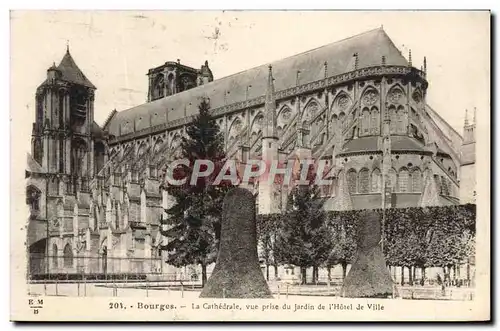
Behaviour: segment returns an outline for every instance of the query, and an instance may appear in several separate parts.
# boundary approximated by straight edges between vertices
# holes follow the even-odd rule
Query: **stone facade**
[[[160,259],[159,245],[164,241],[159,232],[159,222],[171,200],[163,188],[165,167],[178,157],[181,138],[201,99],[208,99],[217,123],[224,134],[226,155],[243,165],[252,159],[278,160],[284,163],[306,158],[327,161],[326,177],[334,183],[329,187],[322,187],[326,209],[352,209],[457,204],[474,189],[475,182],[471,178],[471,163],[462,161],[465,154],[470,159],[471,144],[452,129],[426,102],[428,85],[425,59],[421,71],[402,55],[382,29],[376,29],[333,44],[214,81],[207,62],[198,70],[171,61],[149,71],[148,102],[128,110],[112,111],[102,127],[95,122],[93,104],[95,88],[76,65],[68,50],[60,65],[48,68],[46,81],[36,90],[37,110],[32,139],[32,153],[28,156],[27,203],[32,211],[27,235],[31,254],[54,256],[48,267],[34,264],[33,270],[46,268],[53,272],[170,272]],[[258,195],[258,213],[278,212],[285,204],[287,191],[279,187],[261,184],[252,188]]]

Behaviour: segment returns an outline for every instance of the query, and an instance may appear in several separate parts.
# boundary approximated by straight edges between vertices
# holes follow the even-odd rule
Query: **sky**
[[[97,88],[95,100],[95,121],[101,125],[113,109],[123,110],[145,102],[147,97],[147,70],[167,62],[180,59],[181,63],[198,68],[207,60],[216,79],[334,42],[381,26],[406,57],[410,48],[414,66],[420,68],[426,55],[429,86],[427,102],[462,135],[465,110],[477,107],[478,112],[489,112],[490,75],[489,12],[401,12],[269,11],[190,11],[178,12],[142,11],[11,11],[11,110],[12,124],[23,143],[21,147],[25,154],[30,148],[31,124],[34,120],[35,89],[45,80],[47,68],[61,60],[68,46],[77,65]]]

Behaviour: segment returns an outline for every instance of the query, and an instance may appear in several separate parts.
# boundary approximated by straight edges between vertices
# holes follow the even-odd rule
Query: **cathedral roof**
[[[61,80],[76,84],[81,85],[95,89],[96,88],[86,77],[76,64],[70,53],[68,48],[66,53],[57,68],[62,74]]]
[[[391,150],[396,151],[417,151],[422,152],[429,151],[423,144],[414,139],[407,136],[391,136]]]
[[[432,108],[426,104],[425,108],[426,112],[430,117],[436,124],[451,143],[451,146],[456,153],[459,153],[460,148],[462,144],[463,140],[462,136],[444,119]]]
[[[327,76],[333,76],[354,70],[353,61],[354,52],[358,54],[358,68],[380,65],[382,56],[385,56],[387,65],[408,65],[407,61],[387,35],[383,29],[379,28],[296,55],[276,61],[272,63],[275,90],[279,91],[296,86],[297,80],[297,71],[300,71],[300,84],[305,84],[325,78],[325,62],[327,62]],[[252,86],[248,91],[248,99],[262,96],[265,94],[269,63],[216,80],[206,84],[160,99],[125,110],[116,113],[109,122],[107,128],[110,134],[117,136],[133,132],[134,121],[139,120],[136,124],[135,131],[150,127],[150,117],[158,116],[162,119],[162,123],[169,122],[197,113],[197,107],[202,98],[206,97],[210,98],[211,109],[238,102],[245,101],[247,94],[247,86]]]
[[[91,129],[92,133],[95,138],[102,139],[105,137],[105,133],[101,127],[94,121]]]
[[[374,136],[369,136],[371,137],[366,137],[349,140],[344,146],[342,150],[342,153],[356,152],[363,151],[375,151],[379,150],[378,145],[378,137]]]
[[[382,146],[379,146],[379,136],[370,136],[350,140],[344,144],[341,154],[350,153],[363,152],[378,151],[382,151]],[[406,136],[391,136],[391,151],[408,151],[427,152],[429,151],[424,145],[413,138]]]

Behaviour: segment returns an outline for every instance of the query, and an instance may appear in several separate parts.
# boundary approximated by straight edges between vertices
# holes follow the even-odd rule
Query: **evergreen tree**
[[[207,278],[206,269],[208,265],[216,261],[219,240],[223,198],[232,185],[229,181],[223,181],[218,185],[212,185],[216,177],[224,164],[225,160],[223,137],[216,122],[211,116],[208,102],[204,99],[199,106],[199,113],[186,129],[187,136],[182,138],[180,149],[180,158],[189,160],[189,166],[179,164],[172,172],[172,178],[177,179],[187,178],[183,185],[176,186],[170,185],[166,188],[169,195],[175,199],[174,205],[165,211],[170,217],[161,220],[162,226],[161,233],[168,238],[168,243],[161,248],[167,252],[167,263],[180,267],[193,264],[201,264],[202,274],[202,286],[206,283]],[[196,160],[211,160],[216,167],[210,176],[200,178],[191,186],[192,168]],[[207,170],[202,166],[201,171]]]
[[[295,265],[301,268],[302,285],[306,283],[306,268],[313,267],[315,271],[327,259],[328,255],[332,248],[332,243],[330,237],[330,231],[326,225],[326,215],[323,209],[319,187],[315,184],[310,185],[302,185],[294,187],[290,193],[288,201],[289,205],[285,221],[281,225],[281,230],[278,234],[277,239],[276,248],[279,249],[278,255],[281,263],[285,263]],[[314,276],[317,278],[317,271]]]

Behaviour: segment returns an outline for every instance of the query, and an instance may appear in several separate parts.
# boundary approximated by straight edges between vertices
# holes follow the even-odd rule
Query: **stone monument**
[[[235,188],[228,192],[224,199],[223,205],[220,244],[216,265],[211,275],[201,293],[199,298],[273,298],[258,262],[257,246],[255,198],[250,191],[242,188]]]
[[[356,255],[351,268],[344,281],[341,291],[341,296],[355,298],[383,298],[392,297],[393,293],[393,282],[389,271],[386,265],[381,246],[381,232],[382,230],[380,216],[376,211],[366,211],[361,216],[357,228],[357,248]]]

